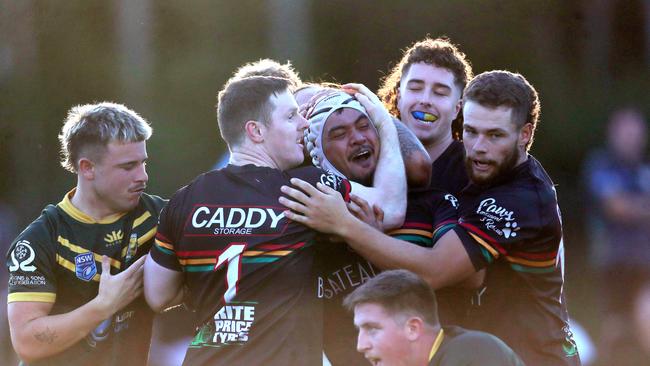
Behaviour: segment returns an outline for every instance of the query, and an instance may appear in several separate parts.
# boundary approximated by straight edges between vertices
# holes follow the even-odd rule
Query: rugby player
[[[537,92],[522,75],[504,71],[492,71],[477,75],[465,89],[463,140],[466,152],[465,164],[472,183],[461,192],[458,212],[460,224],[445,234],[432,249],[416,246],[387,236],[357,219],[347,211],[345,205],[320,183],[317,188],[297,179],[290,180],[301,192],[289,187],[283,187],[283,192],[299,202],[283,200],[283,204],[292,210],[284,212],[289,218],[319,230],[338,235],[368,260],[384,268],[405,268],[417,273],[436,289],[453,284],[488,266],[486,288],[472,317],[473,327],[494,334],[506,342],[529,365],[579,365],[580,361],[568,322],[568,315],[563,291],[564,257],[561,222],[554,185],[539,162],[528,153],[539,116],[540,107]]]
[[[355,98],[339,89],[328,89],[319,93],[310,103],[305,115],[309,122],[306,137],[306,145],[314,165],[323,167],[353,181],[370,185],[375,172],[381,141],[365,110]],[[326,355],[333,365],[359,364],[365,362],[354,346],[356,334],[350,313],[342,307],[342,298],[380,270],[345,245],[328,245],[319,249],[319,256],[322,270],[318,279],[318,295],[325,300],[324,347]],[[454,206],[455,198],[443,192],[432,189],[408,189],[407,210],[404,226],[390,233],[419,245],[431,247],[435,240],[457,223],[457,214]],[[398,121],[394,120],[400,134],[400,147],[405,163],[413,156],[427,156],[426,152],[413,134]],[[353,202],[348,207],[358,216],[374,219],[374,212],[366,213]]]
[[[415,43],[405,51],[400,61],[383,80],[378,93],[391,113],[412,130],[425,147],[428,152],[433,165],[430,186],[457,195],[468,184],[468,178],[463,165],[464,150],[459,138],[452,133],[452,123],[457,117],[461,108],[463,89],[473,75],[472,68],[469,61],[464,54],[446,38],[425,39]]]
[[[144,257],[153,243],[159,212],[165,202],[161,198],[144,193],[148,178],[145,167],[147,158],[146,141],[153,133],[149,124],[135,112],[120,104],[101,103],[74,107],[70,110],[59,136],[63,157],[62,166],[77,176],[77,184],[58,204],[46,206],[40,217],[30,224],[14,241],[7,255],[9,274],[8,315],[13,346],[23,363],[33,365],[146,365],[150,341],[153,313],[145,302],[142,293]]]
[[[312,282],[316,232],[286,218],[277,202],[281,185],[288,184],[290,177],[299,177],[311,183],[321,182],[330,186],[345,199],[353,192],[381,206],[385,211],[390,225],[399,226],[404,215],[406,185],[401,155],[389,153],[397,148],[397,135],[390,116],[376,96],[363,86],[356,85],[358,99],[364,104],[383,141],[372,188],[365,187],[311,166],[295,169],[304,160],[302,137],[308,122],[298,113],[298,107],[289,89],[290,81],[282,78],[254,76],[228,80],[218,99],[218,121],[221,134],[231,153],[230,163],[226,168],[203,174],[176,193],[162,212],[155,245],[145,265],[145,295],[151,307],[158,311],[183,301],[198,314],[197,333],[189,347],[184,363],[190,365],[309,365],[322,363],[322,326],[321,311]]]
[[[365,283],[345,298],[344,304],[349,310],[354,312],[354,323],[358,330],[357,348],[372,365],[401,366],[524,366],[523,362],[504,342],[490,334],[478,331],[468,330],[455,326],[441,326],[438,318],[436,296],[430,286],[415,274],[406,270],[390,270],[382,273]]]

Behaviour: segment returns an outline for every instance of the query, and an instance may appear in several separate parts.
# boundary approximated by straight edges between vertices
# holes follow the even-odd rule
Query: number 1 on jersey
[[[246,243],[232,243],[217,257],[217,262],[214,268],[215,271],[225,263],[227,267],[226,275],[227,289],[224,295],[225,303],[229,303],[235,296],[237,292],[237,284],[240,276],[241,260],[241,255],[246,247]]]

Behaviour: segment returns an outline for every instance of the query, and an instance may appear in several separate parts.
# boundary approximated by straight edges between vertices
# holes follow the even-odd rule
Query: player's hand
[[[338,191],[318,182],[316,187],[304,181],[297,178],[292,178],[290,183],[298,189],[287,186],[282,186],[281,191],[290,198],[280,197],[278,202],[290,209],[284,212],[285,217],[305,225],[320,232],[334,234],[339,234],[338,230],[347,219],[354,219],[348,210],[346,204]]]
[[[353,194],[350,196],[351,200],[347,205],[350,212],[356,217],[362,221],[374,227],[383,232],[384,230],[383,224],[384,214],[383,210],[377,205],[370,206],[368,202],[362,198]]]
[[[125,270],[115,275],[110,275],[110,259],[106,256],[102,256],[102,271],[100,279],[98,294],[94,300],[99,305],[101,310],[106,312],[106,319],[126,306],[143,293],[143,266],[146,256],[141,257]]]
[[[353,83],[349,83],[342,86],[343,91],[353,95],[361,104],[366,110],[371,120],[379,131],[386,123],[392,123],[392,118],[390,114],[376,94],[375,94],[362,84]]]

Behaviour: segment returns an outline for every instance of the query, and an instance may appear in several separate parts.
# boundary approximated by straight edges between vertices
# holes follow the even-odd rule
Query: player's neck
[[[426,144],[425,147],[429,155],[432,162],[435,162],[444,152],[451,144],[453,142],[453,138],[450,133],[443,138],[436,140]]]
[[[79,182],[70,200],[73,206],[96,221],[101,221],[107,217],[121,213],[122,212],[116,212],[108,207],[94,194],[92,189]]]
[[[263,167],[268,167],[276,169],[280,169],[276,165],[274,161],[267,155],[255,150],[249,149],[244,150],[242,149],[233,149],[229,160],[229,164],[240,166],[252,164],[253,165]]]

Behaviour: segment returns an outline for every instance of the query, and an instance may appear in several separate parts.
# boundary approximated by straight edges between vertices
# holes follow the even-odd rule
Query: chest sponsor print
[[[495,198],[486,198],[481,201],[476,209],[476,213],[481,217],[480,220],[484,225],[485,229],[493,232],[507,239],[516,237],[518,232],[521,228],[516,219],[514,211],[509,210],[498,203]]]

